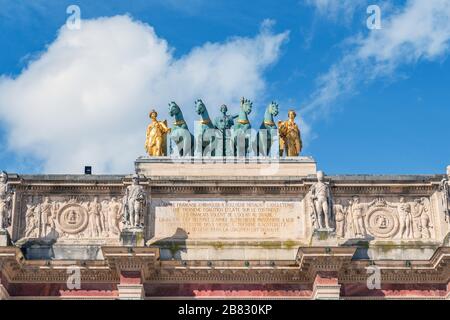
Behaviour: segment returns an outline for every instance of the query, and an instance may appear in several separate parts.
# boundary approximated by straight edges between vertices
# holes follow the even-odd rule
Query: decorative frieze
[[[118,238],[120,231],[123,227],[121,220],[123,214],[122,203],[115,197],[108,198],[95,196],[90,199],[83,198],[83,200],[75,198],[66,199],[63,197],[53,197],[45,196],[39,200],[33,199],[25,200],[25,219],[25,228],[23,237],[30,239],[78,240]]]
[[[168,207],[162,204],[180,201],[214,201],[221,199],[240,202],[240,206],[232,210],[241,210],[256,202],[266,203],[271,202],[286,203],[294,205],[291,209],[283,211],[278,218],[285,224],[279,231],[292,241],[307,242],[315,229],[334,231],[337,238],[344,241],[348,239],[410,241],[439,239],[447,227],[440,226],[438,204],[431,205],[437,191],[443,200],[448,202],[448,184],[440,183],[431,176],[426,179],[416,180],[403,178],[393,182],[391,176],[385,184],[378,178],[374,180],[361,179],[359,187],[356,178],[352,179],[328,176],[316,180],[311,176],[302,178],[291,177],[280,181],[280,177],[240,181],[222,177],[214,181],[195,179],[185,181],[181,179],[151,179],[129,185],[129,178],[124,177],[100,183],[101,179],[83,180],[82,185],[77,185],[79,181],[59,181],[51,187],[52,179],[43,181],[22,180],[14,186],[17,191],[13,231],[14,239],[54,239],[68,243],[93,243],[119,241],[120,233],[125,226],[133,227],[139,226],[147,228],[146,240],[158,235],[153,231],[164,229],[171,215],[166,212]],[[196,217],[184,213],[183,225],[192,225]],[[258,223],[239,223],[239,227],[244,230],[257,228]],[[220,220],[207,219],[214,231],[223,217],[219,216]],[[163,234],[168,237],[176,233],[177,227]],[[224,210],[231,215],[231,211],[225,205]],[[240,239],[235,231],[232,239]],[[271,237],[263,232],[259,237]],[[227,228],[232,228],[233,224],[227,224]],[[72,191],[76,184],[77,192]],[[201,227],[205,233],[208,228]],[[294,227],[298,232],[290,231]],[[240,212],[247,219],[245,212]],[[257,213],[248,212],[258,217]],[[288,221],[290,216],[295,221]],[[172,219],[174,224],[180,222]]]
[[[434,224],[435,218],[430,206],[430,200],[427,198],[408,199],[402,196],[398,197],[393,197],[392,201],[388,201],[383,198],[379,198],[373,199],[365,197],[361,201],[361,197],[356,195],[350,198],[335,198],[333,208],[336,221],[337,235],[340,238],[353,239],[357,238],[364,239],[416,240],[421,239],[435,239]]]

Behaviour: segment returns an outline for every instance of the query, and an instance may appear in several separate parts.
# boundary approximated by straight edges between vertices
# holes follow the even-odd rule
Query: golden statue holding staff
[[[280,140],[279,141],[280,156],[283,156],[285,154],[289,157],[299,156],[302,149],[302,142],[300,134],[300,130],[295,122],[296,112],[293,110],[289,110],[288,115],[289,119],[286,121],[278,121],[278,127]]]
[[[161,121],[157,121],[157,112],[153,109],[148,116],[151,118],[151,123],[147,126],[146,137],[145,148],[147,152],[150,156],[161,156],[166,155],[166,150],[167,140],[166,138],[167,134],[171,129],[167,125],[167,120]]]

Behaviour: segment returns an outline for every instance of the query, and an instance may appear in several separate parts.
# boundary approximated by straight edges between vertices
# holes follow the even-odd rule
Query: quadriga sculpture
[[[215,117],[214,124],[218,131],[218,142],[216,145],[217,148],[215,154],[218,156],[223,156],[230,157],[234,156],[234,146],[231,132],[234,125],[234,119],[238,117],[238,115],[228,115],[228,108],[224,103],[220,108],[221,116]]]
[[[206,155],[215,156],[215,150],[212,146],[216,141],[215,132],[216,128],[213,124],[206,107],[202,100],[199,99],[195,101],[195,111],[201,118],[196,124],[194,131],[195,136],[195,144],[196,148],[195,153],[201,156]]]
[[[176,149],[172,148],[172,153],[182,157],[185,156],[192,156],[194,149],[194,137],[190,132],[186,123],[184,119],[183,114],[179,106],[174,102],[169,102],[169,112],[170,116],[174,118],[173,126],[171,129],[170,137],[172,142],[174,142]]]
[[[147,130],[146,149],[149,156],[161,156],[166,154],[165,139],[170,131],[170,142],[169,155],[181,157],[187,156],[206,157],[210,156],[223,157],[247,157],[251,155],[262,156],[273,156],[292,157],[299,156],[302,148],[302,142],[299,128],[295,122],[296,112],[290,109],[288,113],[289,119],[285,121],[278,121],[278,127],[274,119],[279,114],[279,107],[277,103],[272,101],[266,108],[263,119],[258,132],[252,130],[248,115],[252,112],[253,103],[243,97],[240,102],[240,110],[238,114],[229,115],[227,106],[223,104],[220,108],[221,115],[211,120],[207,109],[201,98],[195,101],[195,112],[200,116],[200,120],[195,122],[194,130],[195,136],[190,132],[180,108],[174,101],[169,103],[169,115],[174,118],[172,128],[168,128],[165,121],[156,121],[156,110],[150,113],[152,121]],[[276,141],[280,142],[278,150],[274,150]]]
[[[240,111],[234,125],[232,129],[232,134],[234,145],[234,155],[240,157],[247,156],[249,153],[251,138],[250,132],[251,126],[248,116],[252,110],[252,103],[249,99],[241,98]]]
[[[272,101],[267,107],[265,111],[264,118],[257,136],[258,150],[258,156],[267,156],[271,154],[271,150],[273,143],[274,139],[277,135],[277,127],[275,123],[274,118],[278,115],[279,111],[279,107],[277,103]]]

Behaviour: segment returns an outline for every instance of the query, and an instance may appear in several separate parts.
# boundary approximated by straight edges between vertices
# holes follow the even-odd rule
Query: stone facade
[[[11,220],[4,238],[11,237],[0,248],[0,299],[47,298],[51,299],[82,298],[108,299],[242,297],[304,299],[407,298],[448,299],[450,290],[449,198],[448,174],[391,176],[350,175],[318,177],[314,159],[301,157],[271,161],[267,159],[221,161],[207,160],[162,158],[141,158],[136,161],[139,185],[146,197],[142,210],[143,228],[130,231],[124,218],[126,189],[132,184],[132,175],[8,175],[8,187],[11,192]],[[71,282],[78,273],[79,287],[71,287]],[[329,217],[328,227],[323,223]]]

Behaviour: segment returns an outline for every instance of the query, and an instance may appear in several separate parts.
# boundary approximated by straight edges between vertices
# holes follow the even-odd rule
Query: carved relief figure
[[[445,221],[450,223],[450,191],[449,180],[444,178],[441,182],[439,187],[442,197],[441,196],[442,201],[442,205],[444,209],[445,219]]]
[[[38,204],[34,206],[34,216],[36,220],[38,228],[37,233],[39,237],[44,236],[42,233],[42,221],[41,208],[40,204]]]
[[[98,197],[95,197],[93,201],[88,205],[89,220],[90,230],[90,236],[93,237],[98,237],[102,234],[101,221],[101,205],[98,201]]]
[[[338,238],[344,238],[347,225],[346,227],[346,222],[347,208],[342,205],[340,199],[336,199],[333,207],[334,209],[336,224],[336,234]]]
[[[34,238],[38,237],[39,229],[39,221],[40,217],[39,215],[35,215],[35,206],[28,204],[27,203],[27,208],[25,216],[26,222],[26,224],[25,237],[30,238]]]
[[[119,223],[121,214],[122,206],[117,200],[114,196],[109,203],[108,208],[108,228],[109,234],[113,234],[118,235],[120,232],[119,227]]]
[[[425,205],[423,204],[421,199],[415,199],[412,206],[412,227],[413,238],[417,239],[422,237],[421,231],[422,227],[421,226],[421,217],[425,209]]]
[[[2,171],[0,174],[0,230],[4,230],[10,226],[11,221],[11,199],[12,193],[8,185],[8,177],[7,173]]]
[[[125,195],[123,199],[124,212],[124,216],[123,216],[125,227],[130,228],[143,228],[143,216],[146,203],[146,194],[143,186],[139,185],[139,179],[138,175],[133,175],[132,181],[132,185],[128,186],[126,190]]]
[[[367,208],[374,204],[376,200],[372,201],[371,203],[367,204],[360,203],[360,199],[359,196],[354,196],[351,202],[351,204],[349,208],[352,219],[353,231],[355,237],[358,238],[362,238],[366,236],[366,230],[364,220],[364,215]]]
[[[356,236],[355,232],[356,228],[355,229],[353,217],[351,209],[353,202],[354,201],[350,200],[348,201],[347,212],[345,222],[346,228],[345,233],[346,231],[346,237],[349,238],[355,238]]]
[[[427,198],[422,198],[420,199],[415,199],[412,208],[412,215],[413,223],[412,221],[413,231],[413,236],[415,239],[420,238],[427,239],[431,238],[431,233],[430,229],[431,227],[430,219],[429,210],[427,206]]]
[[[109,204],[107,200],[103,200],[102,202],[101,200],[101,224],[102,234],[103,236],[107,236],[109,233],[109,229],[108,214]]]
[[[71,210],[69,213],[67,221],[68,224],[73,225],[77,224],[78,218],[79,220],[77,212],[75,210]]]
[[[80,239],[89,237],[94,238],[108,238],[118,236],[120,232],[119,224],[122,213],[122,204],[113,196],[111,200],[105,199],[100,202],[98,197],[94,197],[92,201],[80,201],[73,198],[67,201],[50,201],[49,197],[44,197],[41,203],[32,203],[32,199],[26,204],[25,219],[26,225],[24,233],[24,238],[56,237],[54,238],[75,238]]]
[[[331,219],[332,212],[331,199],[331,193],[329,185],[323,181],[324,175],[322,171],[317,171],[317,177],[318,181],[311,187],[310,194],[313,213],[313,222],[315,220],[316,228],[323,229],[332,230]]]
[[[411,203],[406,202],[404,197],[400,197],[399,203],[391,203],[386,201],[386,204],[391,207],[397,209],[398,216],[399,220],[399,237],[403,239],[404,238],[410,239],[413,238],[412,226]]]
[[[43,203],[40,204],[41,223],[42,227],[42,236],[45,236],[44,237],[49,234],[52,230],[55,230],[55,225],[52,205],[50,202],[48,197],[45,197]]]
[[[290,110],[288,113],[289,120],[285,121],[278,121],[279,132],[280,142],[279,140],[280,156],[286,155],[287,157],[299,156],[302,149],[302,142],[299,128],[295,122],[296,113],[294,110]]]
[[[421,216],[421,234],[422,238],[426,239],[430,239],[431,237],[431,233],[430,228],[431,230],[432,226],[430,222],[430,217],[427,210],[425,209]]]
[[[161,156],[166,155],[166,136],[169,131],[170,133],[170,128],[167,127],[167,121],[157,121],[157,112],[154,110],[152,110],[149,115],[151,119],[151,123],[147,126],[146,137],[145,148],[147,152],[150,156]]]

